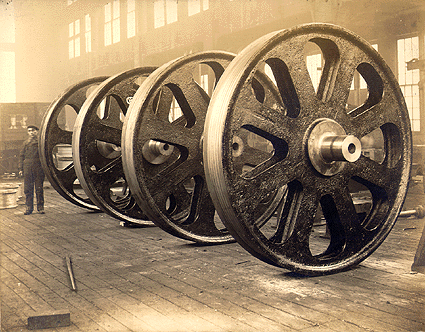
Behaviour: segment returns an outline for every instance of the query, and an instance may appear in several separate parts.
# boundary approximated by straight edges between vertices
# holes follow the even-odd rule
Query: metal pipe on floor
[[[76,291],[76,286],[74,277],[73,273],[71,260],[70,256],[66,256],[66,262],[67,268],[71,283],[72,289],[74,291]]]

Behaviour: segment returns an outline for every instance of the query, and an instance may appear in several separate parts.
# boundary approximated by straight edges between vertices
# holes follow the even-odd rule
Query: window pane
[[[412,116],[413,120],[421,118],[420,117],[420,113],[419,108],[413,108]]]
[[[73,22],[69,24],[69,37],[73,37],[74,35],[74,24]]]
[[[80,55],[80,37],[76,37],[78,38],[75,38],[75,57],[81,56]]]
[[[91,31],[85,33],[85,49],[87,53],[91,52]]]
[[[417,120],[414,119],[412,122],[412,130],[415,131],[420,131],[420,121],[419,119]]]
[[[113,19],[119,18],[120,16],[120,4],[119,0],[114,0],[113,3]]]
[[[105,46],[110,45],[111,45],[112,41],[111,30],[111,22],[109,22],[105,24],[104,30],[104,34]]]
[[[405,59],[408,60],[412,59],[412,42],[411,38],[406,38],[405,40],[405,44],[404,49]]]
[[[90,31],[91,29],[91,18],[89,14],[88,14],[86,15],[85,16],[85,31]]]
[[[412,83],[414,84],[418,84],[419,82],[420,77],[419,74],[419,69],[414,69],[416,70],[412,70]]]
[[[158,28],[159,27],[164,26],[165,22],[165,5],[164,0],[155,0],[154,5],[154,28]]]
[[[134,36],[135,36],[136,33],[134,32],[136,31],[135,26],[135,11],[128,13],[127,18],[127,37],[130,38]]]
[[[128,13],[134,11],[135,9],[135,0],[127,0],[127,11]]]
[[[80,32],[80,21],[79,19],[75,21],[75,35],[79,34]]]
[[[75,41],[71,40],[69,42],[69,59],[72,59],[74,56],[74,42]]]
[[[188,15],[190,16],[196,14],[200,12],[200,0],[188,0]]]
[[[203,9],[204,11],[209,9],[209,0],[203,0]]]
[[[111,3],[107,3],[104,8],[105,8],[105,22],[110,22],[112,18],[111,9]]]
[[[413,37],[412,40],[412,57],[415,58],[419,58],[419,38],[417,37]]]
[[[177,21],[177,0],[168,0],[166,1],[166,5],[167,23],[169,24]]]
[[[119,19],[115,19],[113,22],[113,43],[116,43],[120,41],[120,21]]]

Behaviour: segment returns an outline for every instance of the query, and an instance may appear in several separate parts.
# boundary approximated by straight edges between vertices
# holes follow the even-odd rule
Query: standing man
[[[34,186],[37,200],[37,212],[44,215],[44,194],[43,190],[44,174],[39,156],[38,147],[38,133],[39,129],[33,125],[27,126],[27,130],[29,138],[25,141],[20,155],[19,166],[19,175],[24,177],[24,193],[26,197],[26,210],[23,214],[28,215],[33,212],[34,196]]]

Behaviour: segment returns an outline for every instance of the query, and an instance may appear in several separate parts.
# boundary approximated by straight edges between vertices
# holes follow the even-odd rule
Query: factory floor
[[[103,213],[93,212],[76,206],[64,199],[46,182],[46,214],[23,215],[24,206],[0,210],[1,248],[0,262],[1,332],[28,331],[28,317],[48,316],[56,314],[69,315],[70,326],[51,328],[42,331],[111,331],[186,331],[347,331],[425,331],[425,275],[411,270],[412,265],[425,224],[425,219],[400,217],[387,239],[372,255],[359,265],[346,272],[320,277],[303,277],[283,269],[271,266],[253,257],[236,243],[211,246],[200,246],[172,236],[157,227],[134,228],[121,226],[119,221]],[[425,203],[423,185],[411,185],[403,210]],[[71,258],[76,290],[72,290],[65,257]]]

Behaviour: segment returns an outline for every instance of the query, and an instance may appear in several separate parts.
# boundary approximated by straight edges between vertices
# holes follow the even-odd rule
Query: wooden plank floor
[[[1,294],[1,330],[5,332],[27,331],[27,317],[58,312],[70,312],[71,326],[44,331],[197,331],[425,331],[425,275],[411,272],[411,267],[424,224],[425,219],[400,218],[389,236],[373,255],[349,271],[329,276],[303,277],[264,263],[250,255],[236,243],[216,246],[200,246],[174,237],[155,227],[135,228],[121,227],[118,221],[102,213],[91,212],[66,201],[46,184],[46,215],[23,215],[24,207],[0,210],[1,244],[0,290]],[[423,187],[418,185],[411,188],[404,209],[410,209],[425,202]],[[78,291],[72,291],[64,259],[67,255],[71,256]]]

